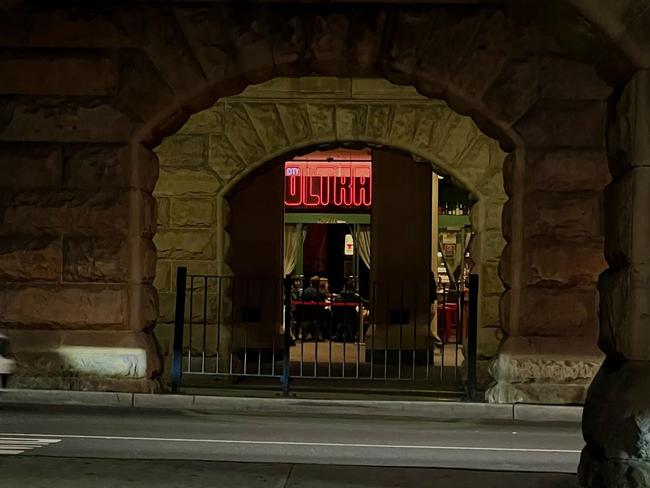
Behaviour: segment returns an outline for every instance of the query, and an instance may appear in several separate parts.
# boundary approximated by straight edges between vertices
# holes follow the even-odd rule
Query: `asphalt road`
[[[288,412],[283,416],[244,415],[207,412],[85,407],[0,405],[0,462],[19,458],[33,463],[37,457],[46,463],[45,458],[98,458],[102,459],[215,461],[301,465],[378,466],[564,473],[575,473],[583,441],[578,425],[538,423],[403,420],[392,418],[326,418],[315,412],[313,416],[295,416]]]

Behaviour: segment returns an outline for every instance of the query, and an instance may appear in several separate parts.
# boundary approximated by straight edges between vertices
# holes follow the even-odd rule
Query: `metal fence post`
[[[477,352],[477,333],[479,277],[476,273],[469,276],[469,303],[468,326],[467,355],[467,380],[466,384],[467,396],[469,401],[474,401],[476,398],[477,378],[476,374]]]
[[[176,278],[176,303],[174,329],[173,342],[173,352],[172,359],[171,380],[172,392],[176,393],[180,389],[182,370],[182,358],[183,344],[186,291],[187,271],[187,267],[178,267]]]
[[[281,379],[283,397],[289,397],[289,386],[290,378],[289,374],[290,362],[291,332],[290,330],[291,326],[292,284],[291,278],[288,274],[284,280],[284,305],[285,309],[284,314],[284,336],[283,359],[283,373]]]

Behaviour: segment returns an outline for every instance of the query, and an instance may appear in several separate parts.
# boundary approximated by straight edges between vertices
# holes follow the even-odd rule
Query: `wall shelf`
[[[470,220],[469,215],[438,215],[438,228],[455,228],[459,229],[466,226],[470,226]]]

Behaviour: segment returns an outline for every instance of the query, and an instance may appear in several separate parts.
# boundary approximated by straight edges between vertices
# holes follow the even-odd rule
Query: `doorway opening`
[[[370,259],[372,188],[372,154],[369,148],[317,151],[285,161],[284,202],[285,215],[284,252],[284,273],[293,277],[291,317],[291,362],[296,363],[301,377],[305,363],[313,363],[316,372],[319,353],[330,374],[334,363],[343,369],[359,362],[368,327],[370,283]],[[315,343],[313,347],[304,347],[309,342]]]
[[[293,375],[300,378],[335,377],[402,379],[429,378],[435,368],[439,369],[438,378],[448,383],[461,380],[459,372],[465,359],[468,321],[468,278],[472,265],[469,247],[472,235],[468,212],[474,202],[470,193],[455,185],[451,178],[436,174],[426,160],[419,164],[409,155],[366,149],[317,151],[284,162],[284,275],[292,277],[292,288],[290,360]],[[373,199],[373,177],[379,174],[380,196],[378,206]],[[373,156],[378,156],[380,168],[374,168]]]
[[[469,193],[456,190],[451,177],[437,174],[430,162],[394,149],[362,147],[319,150],[269,164],[245,180],[229,196],[229,220],[226,228],[230,241],[226,262],[231,274],[220,276],[188,275],[190,329],[198,329],[190,334],[184,373],[233,377],[240,386],[256,386],[258,382],[285,376],[292,378],[292,388],[342,390],[425,391],[462,395],[468,360],[468,294],[466,278],[472,264],[469,246],[472,234],[467,213],[474,202]],[[191,347],[198,335],[201,346],[196,352]],[[290,292],[282,285],[287,276]]]

